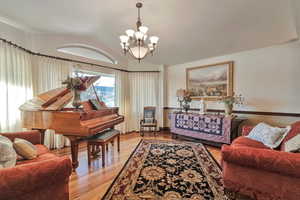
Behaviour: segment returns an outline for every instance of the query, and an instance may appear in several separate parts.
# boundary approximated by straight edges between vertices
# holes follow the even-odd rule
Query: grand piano
[[[102,101],[103,108],[95,111],[90,104],[90,101],[83,102],[83,108],[75,109],[77,108],[66,107],[71,101],[73,97],[71,90],[65,87],[62,87],[45,92],[26,102],[20,106],[22,122],[23,128],[38,130],[42,133],[42,139],[43,141],[45,130],[50,129],[55,130],[56,134],[61,134],[70,139],[73,169],[75,170],[78,166],[78,149],[79,141],[90,136],[100,133],[108,128],[112,128],[116,125],[124,121],[124,116],[118,115],[118,107],[106,107]],[[86,80],[86,88],[89,88],[100,77]]]

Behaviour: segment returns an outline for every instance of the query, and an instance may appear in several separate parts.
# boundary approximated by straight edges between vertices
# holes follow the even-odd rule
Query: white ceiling
[[[268,46],[288,41],[297,38],[295,22],[291,8],[290,1],[286,0],[182,0],[143,0],[144,6],[141,11],[143,24],[149,27],[149,34],[159,36],[160,40],[158,50],[153,57],[147,58],[146,62],[157,64],[178,64],[215,56],[246,50]],[[107,1],[95,0],[53,0],[49,1],[33,0],[22,1],[18,0],[0,0],[0,16],[13,20],[44,34],[65,34],[89,37],[104,45],[95,47],[101,49],[110,49],[108,53],[117,58],[122,56],[118,38],[127,28],[134,28],[136,20],[135,0],[111,0]]]
[[[86,58],[100,61],[113,64],[116,63],[117,63],[117,61],[105,52],[102,51],[89,46],[79,44],[70,44],[72,45],[68,45],[61,47],[57,48],[57,51],[69,54]]]

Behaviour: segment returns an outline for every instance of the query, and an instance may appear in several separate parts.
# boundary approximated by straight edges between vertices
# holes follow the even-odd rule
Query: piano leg
[[[46,129],[34,129],[34,128],[31,130],[38,130],[41,134],[41,144],[44,144],[45,133]]]
[[[71,147],[72,163],[73,171],[75,171],[79,164],[78,159],[78,151],[79,141],[77,137],[67,136],[70,139]]]

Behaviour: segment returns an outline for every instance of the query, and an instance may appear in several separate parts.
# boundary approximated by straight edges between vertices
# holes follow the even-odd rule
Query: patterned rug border
[[[199,143],[187,141],[181,141],[163,140],[145,139],[141,139],[138,144],[131,153],[127,160],[124,164],[120,171],[119,170],[118,174],[110,185],[106,191],[104,195],[101,199],[101,200],[105,199],[111,189],[115,183],[116,183],[120,176],[122,172],[125,168],[135,153],[136,151],[141,145],[144,141],[155,142],[167,142],[180,143],[184,143],[192,145],[197,145],[201,144],[204,148],[207,153],[209,154],[210,158],[212,158],[213,162],[218,166],[219,170],[223,171],[222,170],[222,168],[220,165],[216,160],[211,153],[203,143]]]
[[[138,144],[135,148],[131,153],[129,157],[121,169],[118,173],[118,174],[110,185],[108,189],[106,191],[104,195],[101,199],[101,200],[105,199],[109,192],[112,187],[118,179],[121,174],[121,173],[125,168],[132,157],[138,148],[142,143],[142,142],[146,140],[142,139],[141,139]]]

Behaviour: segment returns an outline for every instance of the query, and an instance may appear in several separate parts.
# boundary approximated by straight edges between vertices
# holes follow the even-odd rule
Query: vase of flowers
[[[65,84],[67,89],[70,89],[73,95],[72,102],[72,106],[76,108],[77,110],[81,105],[81,101],[80,97],[81,91],[85,90],[86,88],[85,84],[84,86],[84,81],[79,77],[70,77],[68,76],[66,80],[61,83],[64,84]]]
[[[73,95],[72,102],[72,106],[77,109],[81,106],[81,100],[80,96],[81,92],[80,90],[73,89],[72,91]]]
[[[231,115],[233,110],[233,106],[234,104],[239,105],[239,106],[243,104],[244,100],[244,99],[241,94],[240,95],[234,96],[227,96],[222,98],[221,101],[224,103],[225,113],[226,116],[230,116]]]
[[[179,89],[176,94],[178,102],[179,102],[180,106],[180,112],[182,112],[182,109],[187,113],[190,108],[190,104],[192,100],[191,97],[191,95],[189,91],[183,89]]]

